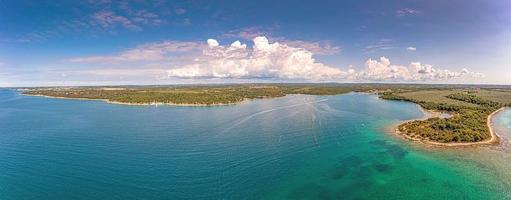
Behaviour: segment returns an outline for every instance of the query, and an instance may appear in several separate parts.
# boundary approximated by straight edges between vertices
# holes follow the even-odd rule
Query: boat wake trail
[[[301,103],[278,107],[271,109],[258,112],[252,114],[240,120],[231,126],[223,130],[222,132],[226,132],[239,125],[249,120],[254,117],[267,113],[279,110],[286,109],[299,106],[305,105],[314,104],[326,101],[329,99],[322,99],[320,100],[314,101]]]

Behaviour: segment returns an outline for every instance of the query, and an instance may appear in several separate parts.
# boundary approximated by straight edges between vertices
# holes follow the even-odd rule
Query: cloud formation
[[[222,38],[234,38],[238,39],[251,40],[256,37],[265,35],[267,37],[272,35],[271,33],[280,27],[276,25],[272,26],[267,26],[269,27],[263,26],[254,26],[231,30],[221,35]]]
[[[396,15],[400,17],[408,16],[419,15],[421,12],[418,10],[413,9],[409,8],[404,8],[396,11]]]
[[[416,51],[416,47],[414,47],[410,46],[406,48],[406,50],[411,51]]]
[[[132,21],[127,18],[123,16],[118,15],[111,11],[100,11],[98,12],[93,14],[91,17],[93,21],[92,24],[97,24],[104,28],[112,28],[120,25],[121,26],[128,29],[138,31],[142,30],[143,29],[139,26],[135,25]]]
[[[202,56],[185,65],[177,66],[173,69],[168,70],[168,77],[187,78],[212,78],[235,79],[267,79],[290,80],[335,81],[419,81],[431,80],[435,81],[466,77],[482,77],[482,74],[471,72],[466,69],[456,72],[443,69],[439,69],[427,64],[422,64],[419,62],[412,62],[407,66],[391,64],[389,59],[382,57],[378,60],[370,59],[366,61],[363,69],[359,70],[352,69],[344,70],[317,62],[313,57],[313,52],[305,49],[278,42],[270,43],[266,37],[257,37],[253,39],[254,44],[252,48],[248,48],[247,45],[237,41],[228,46],[222,46],[216,39],[207,39],[207,46],[203,51]]]
[[[365,47],[365,52],[368,53],[374,53],[380,51],[389,50],[394,48],[393,44],[393,40],[389,39],[381,39],[376,42],[371,44],[370,44]]]
[[[111,76],[120,75],[124,76],[169,77],[175,80],[182,79],[193,80],[218,79],[227,81],[239,80],[298,81],[363,82],[419,82],[423,81],[438,82],[447,82],[463,78],[481,78],[482,74],[463,69],[459,71],[452,71],[417,62],[413,62],[407,65],[392,64],[388,58],[384,57],[377,59],[368,59],[361,68],[357,69],[353,67],[343,69],[338,67],[328,65],[317,61],[314,57],[319,50],[308,50],[320,47],[314,46],[306,48],[302,46],[311,43],[293,42],[270,42],[266,37],[260,36],[253,39],[253,44],[245,44],[239,41],[235,41],[229,45],[223,45],[214,39],[209,39],[205,42],[171,41],[144,44],[132,49],[127,50],[111,56],[97,56],[72,58],[64,61],[77,63],[98,64],[103,67],[92,70],[82,70],[80,74]]]
[[[117,63],[128,62],[145,61],[143,62],[152,61],[161,61],[171,59],[170,54],[177,53],[186,53],[203,50],[206,45],[202,43],[195,42],[175,41],[164,41],[166,42],[144,44],[132,49],[127,50],[117,55],[109,56],[101,56],[83,57],[73,58],[65,60],[69,62],[84,63],[93,63],[108,64]]]
[[[339,69],[327,66],[321,63],[316,62],[313,57],[313,53],[307,50],[290,46],[276,42],[271,44],[266,37],[257,37],[253,39],[254,44],[253,48],[247,48],[247,45],[237,41],[233,42],[230,46],[221,46],[215,39],[207,39],[208,46],[203,51],[204,58],[195,62],[169,70],[167,74],[171,77],[190,78],[256,78],[265,79],[269,78],[282,79],[305,79],[310,80],[331,79],[335,77],[340,77],[344,72]]]
[[[280,27],[277,25],[264,27],[262,26],[255,26],[232,30],[225,33],[221,35],[221,38],[227,38],[247,40],[251,40],[256,37],[263,36],[267,38],[270,41],[282,43],[296,48],[302,48],[307,50],[311,52],[316,55],[333,55],[342,51],[341,47],[333,45],[328,41],[314,41],[296,40],[292,40],[282,37],[275,37],[271,35],[273,31]]]
[[[433,66],[426,64],[422,64],[419,62],[411,62],[408,66],[396,65],[391,64],[389,59],[385,57],[381,57],[379,60],[375,60],[371,59],[367,60],[365,64],[365,68],[361,71],[357,73],[358,79],[377,81],[422,81],[429,80],[433,81],[438,80],[447,80],[455,78],[468,77],[483,77],[483,75],[479,73],[472,72],[466,69],[465,68],[458,72],[454,72],[449,70],[441,69],[434,68]]]
[[[280,42],[284,43],[289,46],[300,48],[302,48],[306,50],[311,52],[316,55],[333,55],[341,52],[341,47],[337,46],[334,46],[327,42],[314,42],[299,40],[283,40]]]

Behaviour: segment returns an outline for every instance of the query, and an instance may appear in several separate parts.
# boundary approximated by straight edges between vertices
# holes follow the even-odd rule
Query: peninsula
[[[381,98],[392,100],[401,100],[413,102],[418,104],[426,110],[449,113],[449,117],[435,117],[424,120],[415,120],[406,122],[398,126],[397,133],[409,139],[423,142],[431,144],[465,145],[480,144],[490,144],[498,142],[497,137],[492,130],[491,123],[492,116],[503,108],[507,106],[511,105],[511,95],[510,91],[495,89],[489,89],[485,90],[477,89],[455,90],[438,89],[434,90],[425,90],[398,92],[395,91],[382,93]]]

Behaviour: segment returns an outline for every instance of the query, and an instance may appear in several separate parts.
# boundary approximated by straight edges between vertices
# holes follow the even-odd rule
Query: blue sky
[[[511,67],[507,58],[511,52],[511,2],[505,0],[445,1],[439,0],[419,1],[212,1],[86,0],[82,1],[10,0],[0,0],[0,86],[86,85],[135,84],[155,84],[229,82],[414,82],[437,83],[486,83],[511,84]]]

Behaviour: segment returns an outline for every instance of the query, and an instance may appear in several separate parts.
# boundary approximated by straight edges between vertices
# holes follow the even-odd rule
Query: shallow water
[[[318,96],[294,95],[273,99],[256,100],[233,106],[201,107],[151,106],[132,106],[108,104],[100,101],[84,101],[21,96],[12,90],[0,90],[0,199],[375,199],[511,199],[511,160],[508,142],[499,147],[455,148],[428,147],[406,141],[383,130],[390,125],[405,120],[421,117],[422,113],[413,103],[380,100],[376,96],[356,93],[334,96]],[[508,131],[511,127],[511,111],[507,110],[496,116],[497,132],[506,136],[503,141],[509,141]]]

